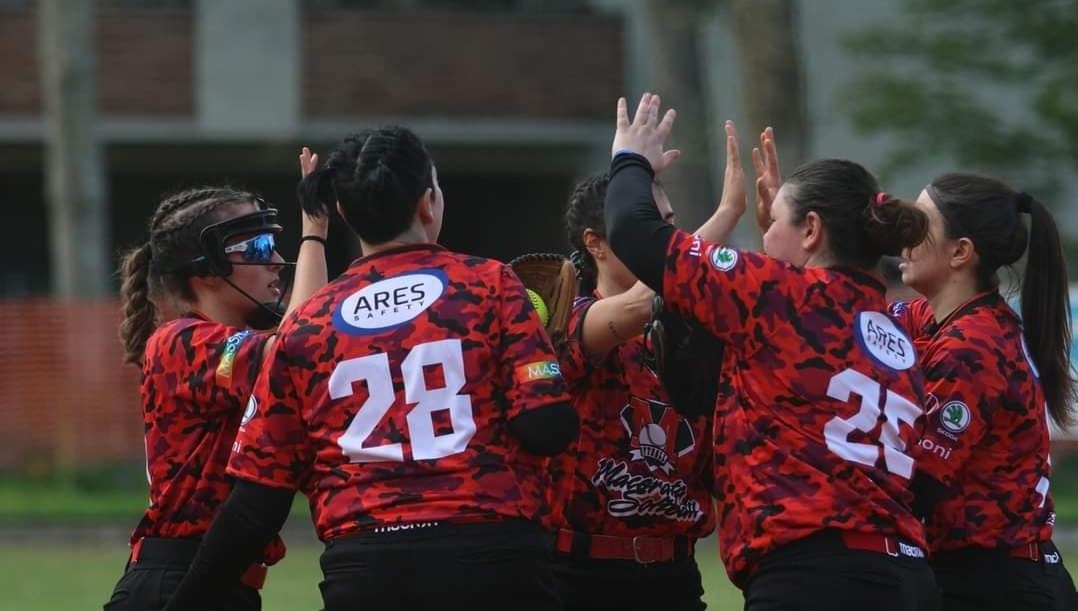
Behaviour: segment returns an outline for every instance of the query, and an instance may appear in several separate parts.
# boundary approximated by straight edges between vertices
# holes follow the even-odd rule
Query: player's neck
[[[955,275],[948,279],[944,287],[930,295],[925,296],[930,306],[934,317],[937,323],[943,321],[957,309],[974,297],[980,292],[973,278]]]
[[[622,286],[608,276],[600,275],[596,284],[597,291],[601,297],[611,297],[623,293],[631,287],[627,286]]]
[[[206,299],[195,302],[193,310],[198,312],[207,318],[216,322],[229,326],[242,328],[248,326],[243,315],[237,313],[234,309],[213,300]]]
[[[403,233],[388,241],[377,244],[371,244],[361,239],[360,242],[363,256],[369,256],[384,251],[405,246],[431,243],[426,234],[421,227],[417,227],[413,226]]]

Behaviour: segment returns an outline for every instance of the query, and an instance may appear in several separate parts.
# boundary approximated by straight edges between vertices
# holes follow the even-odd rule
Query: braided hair
[[[158,206],[149,223],[149,241],[128,251],[122,256],[119,271],[121,282],[120,292],[122,317],[119,334],[125,349],[125,362],[134,365],[142,364],[146,342],[159,323],[162,313],[159,305],[168,300],[192,301],[195,297],[183,267],[202,254],[200,235],[204,228],[223,219],[230,207],[256,201],[254,194],[225,187],[199,187],[176,193],[165,198]]]
[[[598,270],[596,262],[584,244],[583,233],[586,229],[590,229],[605,238],[604,204],[609,178],[608,173],[602,172],[590,176],[577,185],[571,194],[565,214],[565,220],[568,233],[568,240],[574,252],[571,257],[580,279],[580,293],[585,295],[590,294],[596,289],[598,280]]]
[[[328,158],[326,164],[303,179],[298,188],[298,198],[305,211],[310,214],[322,213],[334,202],[338,203],[343,219],[360,238],[370,244],[382,244],[398,236],[410,226],[420,199],[433,186],[433,160],[427,147],[414,132],[397,125],[354,133],[343,140]]]

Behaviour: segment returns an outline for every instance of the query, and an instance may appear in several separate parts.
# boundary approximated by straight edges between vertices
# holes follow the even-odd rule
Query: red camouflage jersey
[[[930,544],[935,551],[950,551],[969,547],[1010,548],[1051,539],[1055,515],[1049,489],[1050,471],[1048,418],[1043,390],[1025,344],[1020,319],[996,290],[978,295],[937,324],[928,303],[923,299],[893,304],[892,312],[911,334],[924,369],[929,409],[925,432],[914,452],[918,468],[944,484],[947,490],[926,524]]]
[[[581,424],[578,439],[569,451],[551,459],[550,466],[554,480],[550,495],[554,526],[585,533],[624,537],[685,535],[695,539],[706,536],[714,529],[714,508],[711,495],[711,417],[683,418],[674,410],[660,381],[647,366],[642,337],[622,343],[599,362],[592,362],[584,351],[581,338],[584,319],[595,298],[579,298],[574,305],[568,328],[568,340],[560,352],[561,369],[567,383]]]
[[[910,340],[887,314],[884,284],[868,273],[842,268],[798,268],[759,254],[720,247],[678,230],[670,243],[663,286],[665,303],[679,314],[696,318],[727,345],[714,424],[714,489],[718,498],[720,552],[732,581],[743,586],[762,557],[776,548],[826,528],[898,536],[924,548],[924,529],[911,510],[910,482],[915,464],[909,453],[923,426],[923,381]]]
[[[232,491],[231,479],[226,474],[226,467],[244,409],[253,386],[268,333],[224,325],[193,313],[160,326],[148,339],[142,368],[141,399],[143,403],[147,470],[150,486],[150,505],[131,535],[132,544],[145,537],[182,538],[200,537],[207,532],[220,506]],[[277,540],[267,548],[264,561],[270,565],[284,556],[284,545]]]
[[[317,533],[323,541],[358,531],[418,527],[440,522],[498,521],[510,518],[537,519],[547,511],[542,495],[549,481],[541,458],[524,452],[506,424],[520,413],[569,400],[551,345],[521,283],[508,266],[491,260],[452,253],[437,245],[414,245],[383,251],[358,260],[286,320],[263,375],[259,378],[228,469],[232,475],[266,485],[298,489],[308,496]]]

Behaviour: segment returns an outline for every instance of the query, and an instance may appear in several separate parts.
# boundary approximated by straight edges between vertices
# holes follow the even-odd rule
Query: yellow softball
[[[547,306],[538,293],[530,289],[526,289],[529,298],[541,321],[544,326],[549,322],[549,311]]]

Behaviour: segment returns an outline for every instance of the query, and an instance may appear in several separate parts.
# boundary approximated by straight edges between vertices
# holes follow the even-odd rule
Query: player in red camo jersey
[[[701,577],[694,558],[695,542],[714,530],[714,506],[711,491],[711,402],[691,413],[689,406],[674,405],[651,367],[641,331],[651,315],[654,292],[638,282],[611,251],[605,238],[604,201],[609,178],[605,171],[580,183],[571,195],[566,215],[570,243],[578,253],[582,295],[574,303],[566,344],[559,348],[559,357],[581,424],[579,436],[570,451],[550,459],[554,482],[550,494],[558,555],[553,569],[566,610],[703,609]],[[698,233],[715,241],[726,239],[746,207],[744,181],[733,123],[728,121],[726,177],[722,202]],[[654,196],[664,219],[671,220],[674,213],[659,183],[654,184]]]
[[[933,564],[947,610],[1002,610],[1057,611],[1078,609],[1074,585],[1052,540],[1054,510],[1050,491],[1049,416],[1063,428],[1071,422],[1074,397],[1068,354],[1070,335],[1067,278],[1058,229],[1043,204],[997,180],[977,175],[953,173],[936,178],[920,195],[916,203],[930,218],[930,240],[906,253],[901,268],[903,281],[925,297],[892,305],[892,311],[912,336],[924,369],[931,409],[925,433],[914,451],[919,472],[915,487],[926,523]],[[999,293],[998,269],[1016,262],[1027,255],[1019,318]],[[1022,221],[1030,216],[1030,230]]]
[[[281,231],[275,212],[253,194],[228,188],[206,187],[181,192],[162,201],[149,224],[149,241],[126,255],[121,268],[123,311],[121,330],[128,362],[141,367],[141,400],[143,404],[150,504],[131,536],[132,553],[126,569],[105,608],[110,611],[162,609],[196,553],[198,543],[232,487],[224,469],[270,333],[261,329],[281,318],[273,309],[283,300],[278,274],[285,263],[275,249],[275,236]],[[301,244],[290,308],[327,281],[323,244],[329,219],[326,215],[304,215],[302,235],[314,238]],[[230,609],[251,610],[260,609],[259,589],[268,565],[283,557],[284,547],[278,539],[264,549],[261,558],[211,601]],[[317,158],[304,148],[300,165],[305,171],[317,164]]]
[[[228,470],[239,479],[169,609],[194,609],[236,575],[284,521],[296,489],[308,496],[317,533],[326,544],[321,587],[325,609],[557,609],[558,603],[549,572],[549,541],[538,519],[548,511],[542,498],[549,481],[542,458],[563,450],[578,427],[551,345],[520,281],[505,264],[451,252],[436,244],[445,208],[431,156],[419,138],[406,128],[387,127],[346,138],[323,168],[303,183],[308,200],[337,201],[339,212],[360,237],[364,256],[287,319],[256,386]]]
[[[621,99],[606,210],[609,239],[615,252],[642,282],[661,292],[674,311],[696,319],[728,344],[715,419],[715,491],[718,499],[720,552],[732,581],[744,590],[746,610],[865,608],[910,611],[936,608],[939,599],[924,550],[924,529],[910,508],[914,463],[909,454],[923,426],[923,381],[910,341],[887,313],[883,282],[871,271],[881,257],[920,243],[927,233],[927,217],[911,203],[880,195],[876,180],[862,166],[844,160],[823,160],[803,165],[778,189],[773,201],[761,201],[758,216],[766,226],[763,255],[712,244],[662,223],[649,189],[653,170],[665,167],[676,153],[662,150],[675,116],[671,110],[659,121],[659,97],[645,93],[632,123]],[[780,182],[770,132],[765,132],[766,174],[759,178],[777,188]]]

